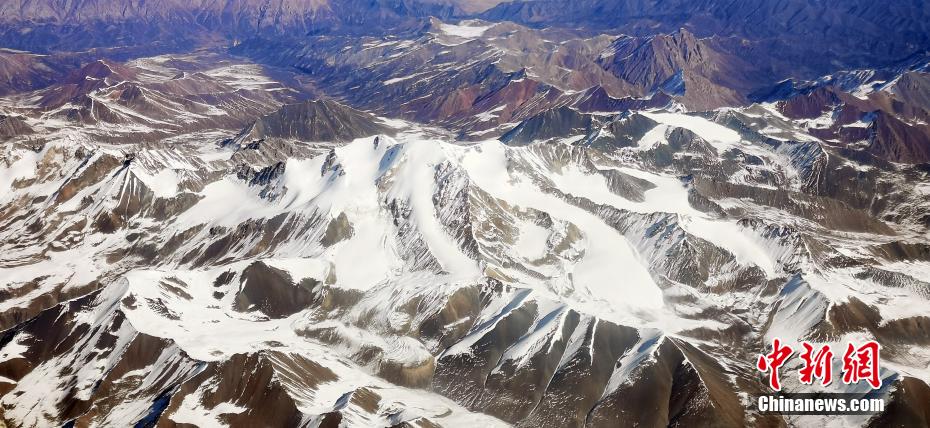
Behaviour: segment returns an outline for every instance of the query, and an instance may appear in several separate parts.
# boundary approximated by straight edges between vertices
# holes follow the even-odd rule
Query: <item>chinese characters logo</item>
[[[880,345],[874,341],[870,341],[860,346],[856,346],[852,343],[848,344],[842,356],[842,382],[846,384],[855,384],[866,380],[872,388],[876,389],[881,387],[881,380],[879,376],[879,359]],[[799,371],[799,379],[802,384],[812,385],[817,381],[823,386],[829,386],[833,380],[833,367],[834,353],[830,345],[824,345],[817,347],[807,342],[803,342],[799,355],[803,363],[802,367]],[[756,365],[758,370],[764,373],[768,373],[769,386],[776,391],[782,391],[779,369],[796,351],[776,337],[772,344],[772,349],[770,353],[760,355]]]

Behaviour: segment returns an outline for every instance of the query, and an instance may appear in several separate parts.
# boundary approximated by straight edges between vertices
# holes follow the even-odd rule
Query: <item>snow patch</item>
[[[688,129],[710,143],[716,148],[722,152],[726,151],[737,146],[741,139],[739,133],[733,130],[701,117],[689,115],[681,113],[657,112],[642,112],[643,115],[655,121],[666,125]]]
[[[492,25],[485,26],[479,25],[471,25],[478,23],[475,21],[463,21],[458,25],[442,23],[438,26],[441,32],[447,35],[468,39],[472,39],[480,37],[488,30],[494,26]]]

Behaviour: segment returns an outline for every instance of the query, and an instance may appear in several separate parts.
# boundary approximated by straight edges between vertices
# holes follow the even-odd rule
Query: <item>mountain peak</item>
[[[135,70],[113,61],[105,59],[98,59],[87,64],[71,73],[67,80],[71,83],[80,83],[86,80],[99,80],[108,79],[115,82],[132,80],[138,75]]]
[[[278,110],[260,118],[240,133],[239,138],[245,140],[278,139],[290,139],[311,142],[346,142],[359,138],[390,132],[390,128],[378,122],[374,115],[347,106],[330,99],[318,99],[285,105]]]

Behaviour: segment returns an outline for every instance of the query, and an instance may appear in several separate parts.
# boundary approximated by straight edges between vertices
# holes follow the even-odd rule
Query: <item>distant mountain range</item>
[[[0,22],[4,23],[0,38],[0,46],[39,52],[132,46],[148,46],[155,49],[175,51],[199,44],[227,43],[259,35],[286,35],[297,37],[302,35],[338,32],[357,34],[372,34],[416,28],[418,22],[429,16],[450,17],[458,10],[452,6],[413,0],[288,0],[271,2],[266,0],[177,1],[173,0],[154,2],[76,0],[65,5],[53,0],[29,1],[17,0],[0,4]]]
[[[36,51],[152,44],[167,48],[184,46],[191,41],[205,42],[213,37],[240,40],[265,33],[299,38],[303,35],[339,32],[371,34],[412,30],[429,15],[443,19],[473,15],[492,21],[510,21],[535,26],[552,26],[617,32],[642,36],[673,32],[684,27],[699,37],[718,36],[755,41],[777,59],[810,63],[821,69],[838,60],[850,68],[897,60],[927,51],[930,8],[921,0],[906,0],[890,2],[819,0],[752,0],[737,2],[715,0],[683,1],[580,0],[485,1],[441,0],[247,0],[138,2],[77,0],[65,3],[49,0],[13,0],[0,4],[0,21],[5,23],[0,39],[3,46]]]

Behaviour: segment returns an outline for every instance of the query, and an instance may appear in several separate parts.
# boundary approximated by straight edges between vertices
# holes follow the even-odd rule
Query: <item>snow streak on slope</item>
[[[462,157],[462,161],[470,176],[481,187],[496,197],[509,201],[519,206],[537,209],[565,219],[581,229],[587,242],[584,258],[574,267],[571,274],[579,295],[604,302],[604,310],[622,314],[644,309],[656,309],[662,306],[661,292],[625,238],[594,215],[534,188],[531,183],[526,182],[527,177],[509,175],[505,147],[497,142],[489,142],[470,148]]]
[[[665,212],[678,214],[681,226],[689,233],[706,240],[727,250],[741,262],[758,266],[770,277],[776,276],[774,262],[769,256],[760,239],[754,239],[750,233],[731,220],[723,220],[712,218],[707,214],[696,209],[688,202],[688,189],[680,179],[647,172],[626,167],[617,169],[634,177],[641,178],[656,186],[644,193],[644,203],[637,205],[633,204],[630,209],[641,212]]]
[[[586,174],[574,168],[570,168],[560,174],[554,174],[553,179],[559,188],[570,194],[585,197],[595,202],[639,213],[654,213],[659,212],[678,214],[680,221],[680,225],[689,233],[713,243],[731,252],[742,263],[755,265],[763,269],[771,278],[776,275],[774,263],[769,257],[767,251],[742,228],[733,221],[715,219],[691,206],[688,200],[688,188],[680,179],[626,167],[620,167],[615,170],[652,183],[655,187],[645,192],[643,202],[631,201],[609,191],[604,177],[600,175]]]
[[[444,270],[456,276],[475,278],[478,274],[477,262],[466,257],[444,230],[442,224],[437,220],[436,209],[433,202],[433,196],[437,193],[435,176],[437,167],[447,159],[441,143],[434,141],[415,141],[407,144],[398,155],[403,158],[403,164],[392,178],[394,184],[391,196],[396,197],[407,198],[413,209],[413,216],[432,254],[437,257]]]

